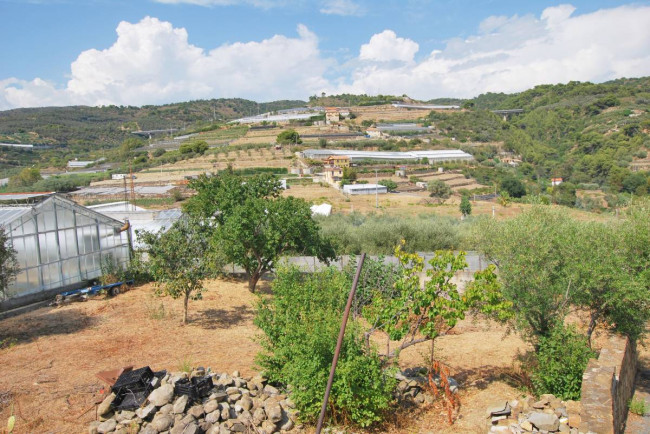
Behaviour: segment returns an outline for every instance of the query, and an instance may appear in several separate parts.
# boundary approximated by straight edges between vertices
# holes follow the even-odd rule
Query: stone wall
[[[634,381],[636,372],[637,356],[635,342],[631,342],[625,337],[617,335],[611,335],[605,343],[598,358],[590,360],[584,373],[581,393],[582,413],[582,423],[580,427],[580,432],[592,432],[606,434],[616,434],[623,433],[628,409],[628,403],[634,392]]]

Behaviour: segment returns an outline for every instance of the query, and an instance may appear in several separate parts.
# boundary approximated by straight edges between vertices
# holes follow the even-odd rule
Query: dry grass
[[[0,322],[0,337],[16,339],[16,344],[11,348],[0,350],[0,397],[7,397],[0,404],[0,422],[9,418],[12,404],[17,418],[16,433],[43,432],[62,433],[85,432],[88,423],[95,418],[94,404],[103,385],[95,376],[97,372],[127,365],[141,366],[148,365],[155,369],[179,370],[184,361],[190,360],[194,366],[202,365],[221,372],[238,370],[245,376],[255,374],[254,357],[259,348],[254,339],[257,331],[253,324],[255,296],[249,293],[244,282],[228,280],[209,281],[203,300],[190,303],[190,324],[184,327],[180,325],[181,302],[165,298],[153,298],[151,285],[145,285],[111,299],[99,298],[58,308],[45,308]],[[383,432],[470,432],[482,425],[485,407],[496,397],[513,398],[519,393],[500,380],[502,373],[509,368],[517,351],[524,347],[522,342],[514,336],[504,337],[504,330],[498,326],[486,331],[487,324],[465,320],[458,327],[458,334],[440,338],[437,342],[436,355],[451,366],[452,373],[461,383],[461,417],[453,427],[446,427],[440,408],[434,407],[415,412],[398,412],[378,431]],[[400,357],[402,367],[421,366],[428,349],[427,344],[406,349]]]

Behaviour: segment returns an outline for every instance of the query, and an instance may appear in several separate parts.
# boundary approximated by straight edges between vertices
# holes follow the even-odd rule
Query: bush
[[[258,354],[257,361],[272,382],[288,385],[291,389],[291,396],[304,421],[314,421],[319,413],[336,344],[342,314],[351,282],[344,273],[331,268],[306,277],[296,267],[279,271],[273,283],[273,297],[262,299],[255,322],[265,334],[261,341],[264,351]],[[366,352],[362,340],[359,325],[350,320],[345,336],[330,397],[329,415],[339,422],[351,421],[362,426],[367,426],[382,419],[383,412],[389,408],[395,379],[382,370],[380,359],[374,351]]]
[[[572,326],[565,326],[559,323],[553,329],[549,336],[540,338],[536,356],[537,364],[533,371],[532,380],[536,394],[550,393],[565,400],[569,399],[579,400],[580,396],[582,377],[589,359],[595,357],[595,353],[589,348],[586,337],[582,335]]]

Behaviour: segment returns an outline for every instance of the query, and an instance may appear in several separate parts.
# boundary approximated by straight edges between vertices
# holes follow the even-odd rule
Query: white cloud
[[[321,13],[329,15],[351,16],[356,15],[356,16],[363,15],[364,11],[362,7],[353,1],[351,0],[323,0],[323,6],[320,10]]]
[[[409,62],[413,61],[415,55],[419,49],[419,45],[412,40],[398,37],[394,31],[390,30],[384,30],[386,31],[373,35],[368,44],[361,45],[359,58],[362,60],[387,62],[396,60],[403,62]]]
[[[287,4],[287,0],[152,0],[158,3],[167,4],[189,4],[206,7],[217,6],[247,5],[264,8],[270,8],[278,6],[283,6]]]
[[[405,94],[422,99],[446,96],[455,97],[471,97],[488,91],[503,92],[521,91],[539,84],[565,82],[574,80],[598,82],[621,77],[636,77],[650,74],[650,6],[623,6],[576,16],[572,5],[549,7],[538,16],[487,17],[471,37],[450,39],[444,48],[416,58],[419,48],[418,42],[398,36],[391,29],[375,34],[360,48],[358,57],[340,65],[320,53],[318,37],[304,26],[298,25],[297,36],[278,35],[259,41],[229,43],[215,48],[204,48],[189,44],[187,30],[173,27],[171,23],[148,17],[137,23],[121,22],[117,29],[117,39],[108,49],[83,51],[71,65],[70,80],[63,86],[57,86],[49,80],[0,77],[0,110],[17,107],[81,104],[93,105],[110,104],[132,105],[153,104],[213,97],[241,97],[264,101],[289,98],[304,98],[322,91],[329,93],[348,92],[375,94]]]
[[[396,94],[405,94],[424,99],[444,96],[471,97],[487,91],[504,92],[521,91],[539,84],[565,82],[572,80],[601,81],[625,76],[630,77],[650,75],[650,7],[625,6],[574,16],[575,8],[568,4],[545,9],[539,18],[533,16],[489,17],[481,23],[478,34],[464,39],[457,38],[448,41],[444,49],[434,51],[421,61],[404,64],[394,63],[381,64],[373,61],[394,57],[393,44],[381,49],[379,41],[399,40],[386,32],[373,36],[369,43],[362,47],[359,62],[348,78],[337,82],[328,92],[354,92]],[[401,60],[410,60],[415,52],[406,50]]]
[[[327,83],[322,77],[330,62],[320,56],[317,36],[301,24],[297,27],[298,37],[294,38],[279,35],[260,41],[225,44],[208,51],[190,44],[186,30],[148,16],[137,23],[121,22],[117,28],[117,41],[105,50],[90,50],[82,52],[71,66],[71,78],[63,89],[39,79],[28,82],[11,78],[0,82],[0,108],[72,104],[105,105],[136,105],[161,103],[211,97],[241,97],[262,100],[305,97],[326,87]]]

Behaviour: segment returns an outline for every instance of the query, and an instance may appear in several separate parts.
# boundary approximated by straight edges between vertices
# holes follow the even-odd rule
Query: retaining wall
[[[628,403],[634,392],[634,385],[637,363],[636,343],[623,336],[611,335],[607,340],[600,353],[598,359],[591,359],[588,364],[583,376],[581,395],[582,415],[581,432],[592,432],[602,434],[623,434],[628,411]]]

